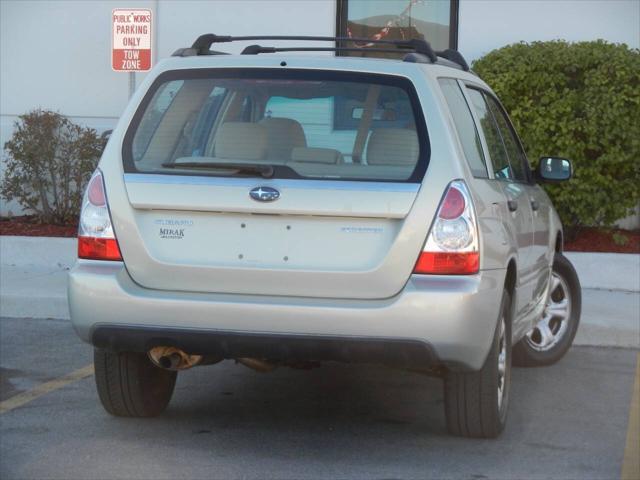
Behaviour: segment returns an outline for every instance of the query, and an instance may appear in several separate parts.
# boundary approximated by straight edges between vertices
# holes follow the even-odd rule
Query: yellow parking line
[[[72,372],[66,375],[39,385],[30,390],[14,396],[4,401],[0,402],[0,414],[2,414],[24,405],[42,396],[93,374],[95,365],[91,364]]]
[[[630,409],[626,442],[622,470],[622,480],[636,480],[640,479],[640,352],[637,355],[637,363],[634,387]]]

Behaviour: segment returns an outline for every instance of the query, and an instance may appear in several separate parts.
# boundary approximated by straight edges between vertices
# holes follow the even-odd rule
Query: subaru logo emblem
[[[256,201],[265,202],[269,202],[277,200],[280,196],[280,192],[276,189],[271,187],[265,186],[260,186],[252,189],[249,193],[250,197]]]

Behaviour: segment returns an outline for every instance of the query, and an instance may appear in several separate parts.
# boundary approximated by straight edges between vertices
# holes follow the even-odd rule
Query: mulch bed
[[[614,229],[606,229],[586,227],[579,229],[575,236],[575,240],[569,241],[565,241],[564,249],[567,251],[590,252],[630,253],[640,253],[640,230],[631,231]],[[626,237],[626,243],[623,245],[617,244],[614,240],[615,234],[619,237]]]
[[[78,229],[77,224],[73,225],[58,225],[38,223],[33,217],[27,216],[19,216],[17,217],[8,218],[4,217],[0,218],[0,235],[27,236],[71,237],[76,237]]]
[[[631,253],[640,253],[640,230],[632,231],[610,229],[592,228],[580,228],[576,235],[576,239],[572,241],[565,241],[565,251],[596,252]],[[77,236],[77,225],[54,225],[37,223],[33,217],[23,216],[10,218],[0,217],[0,235],[31,236],[72,237]],[[628,241],[623,245],[617,245],[614,240],[614,234],[626,237]]]

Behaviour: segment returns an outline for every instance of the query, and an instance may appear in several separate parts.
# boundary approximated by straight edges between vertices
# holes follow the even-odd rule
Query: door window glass
[[[487,178],[488,176],[485,161],[479,136],[470,110],[465,99],[462,91],[456,80],[452,79],[438,79],[448,105],[460,140],[468,163],[474,177]]]
[[[494,177],[498,179],[512,179],[513,175],[509,164],[509,160],[498,127],[482,93],[478,90],[470,88],[467,90],[474,108],[479,119],[481,128],[484,134],[487,144],[494,172]]]
[[[504,111],[495,99],[488,95],[485,95],[490,109],[497,123],[506,149],[513,174],[515,180],[523,182],[528,182],[528,174],[526,164],[526,158],[509,120]]]

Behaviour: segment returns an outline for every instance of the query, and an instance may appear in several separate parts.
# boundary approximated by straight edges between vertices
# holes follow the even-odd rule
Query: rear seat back
[[[388,128],[381,128],[372,131],[367,145],[366,154],[366,160],[369,165],[409,166],[417,164],[419,153],[419,144],[417,132],[410,129]]]

